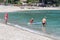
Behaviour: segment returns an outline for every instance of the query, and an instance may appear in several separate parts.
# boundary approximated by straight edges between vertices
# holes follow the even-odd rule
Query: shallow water
[[[41,28],[42,26],[42,24],[41,23],[39,24],[28,25],[29,20],[32,18],[34,18],[34,22],[41,22],[42,18],[43,18],[45,15],[47,20],[46,31],[47,33],[58,36],[60,37],[60,10],[37,10],[39,11],[36,10],[34,11],[29,11],[17,12],[12,12],[8,14],[9,16],[9,20],[7,20],[11,23],[17,24],[23,27],[24,27],[38,31],[42,32]],[[0,13],[0,18],[3,19],[4,19],[4,13],[2,13],[1,15]]]

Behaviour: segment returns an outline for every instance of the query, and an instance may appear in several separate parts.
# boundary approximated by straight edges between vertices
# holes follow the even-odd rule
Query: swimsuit
[[[45,25],[45,23],[41,23],[44,25]]]

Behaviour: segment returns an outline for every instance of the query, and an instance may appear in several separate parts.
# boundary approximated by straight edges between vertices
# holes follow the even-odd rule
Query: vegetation
[[[27,3],[31,2],[29,3],[35,3],[39,1],[40,0],[27,0]]]
[[[4,1],[2,0],[0,0],[0,3]]]
[[[52,5],[56,4],[54,5],[59,6],[60,4],[60,0],[27,0],[28,5],[29,4],[34,3],[40,3],[38,2],[42,3],[42,2],[47,5],[48,4],[52,4]],[[21,0],[6,0],[7,3],[16,4],[23,4],[19,1]],[[5,0],[0,0],[0,3],[3,3],[4,1]]]

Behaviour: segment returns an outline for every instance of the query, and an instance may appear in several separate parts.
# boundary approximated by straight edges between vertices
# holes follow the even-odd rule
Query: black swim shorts
[[[45,25],[45,23],[41,23],[44,25]]]

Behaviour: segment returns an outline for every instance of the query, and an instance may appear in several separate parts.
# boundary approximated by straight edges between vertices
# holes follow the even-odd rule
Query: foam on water
[[[46,37],[51,38],[55,40],[60,40],[60,37],[59,37],[52,35],[51,35],[44,33],[34,30],[24,27],[21,26],[17,24],[9,23],[8,21],[8,25],[9,25],[19,28],[23,30],[25,30],[29,32],[34,33],[38,35],[40,35]],[[2,20],[3,19],[0,19],[1,22]],[[3,20],[3,21],[4,21],[5,20]],[[40,21],[40,23],[41,23],[41,22]]]
[[[39,24],[40,26],[41,22],[35,22],[31,24],[38,25]],[[32,23],[27,23],[30,24]]]
[[[38,35],[40,35],[46,37],[51,38],[55,40],[60,40],[60,38],[56,36],[52,35],[51,35],[44,33],[37,31],[26,28],[16,24],[8,23],[8,25],[12,25],[13,26],[21,29],[29,32],[34,33]]]

